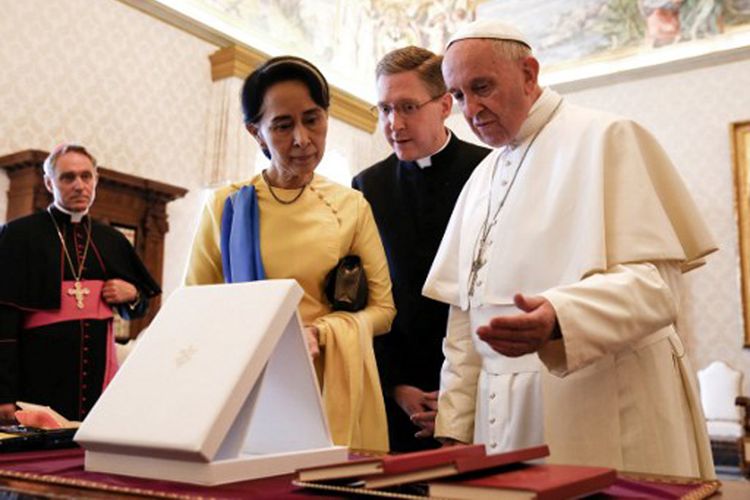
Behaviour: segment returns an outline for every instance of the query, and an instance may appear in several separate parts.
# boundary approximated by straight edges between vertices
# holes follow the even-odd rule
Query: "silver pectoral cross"
[[[84,297],[90,294],[90,290],[83,287],[80,281],[76,280],[74,284],[74,287],[67,290],[67,294],[70,296],[75,296],[76,306],[80,309],[84,309]]]
[[[469,288],[468,294],[471,298],[474,294],[476,286],[482,284],[478,282],[478,276],[480,271],[487,262],[486,256],[486,252],[491,242],[488,242],[488,237],[491,229],[494,224],[494,221],[489,227],[483,230],[480,238],[476,255],[472,262],[470,271]]]
[[[469,289],[468,294],[469,296],[473,296],[477,284],[478,275],[481,268],[486,264],[486,260],[483,256],[483,252],[481,252],[473,261],[471,266],[470,273]]]

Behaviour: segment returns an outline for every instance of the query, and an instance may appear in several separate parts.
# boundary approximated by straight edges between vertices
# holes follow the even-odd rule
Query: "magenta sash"
[[[56,310],[50,310],[34,311],[26,313],[24,319],[24,330],[66,321],[93,319],[98,320],[109,320],[107,328],[106,361],[103,385],[103,390],[108,385],[118,369],[112,325],[113,312],[109,305],[104,302],[101,293],[104,282],[100,280],[81,280],[82,288],[88,289],[88,293],[83,300],[84,308],[78,308],[75,296],[67,293],[74,288],[75,281],[63,281],[60,291],[61,296],[60,309]]]

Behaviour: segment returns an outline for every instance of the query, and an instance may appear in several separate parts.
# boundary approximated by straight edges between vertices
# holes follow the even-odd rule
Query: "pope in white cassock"
[[[449,42],[442,68],[446,83],[472,129],[486,143],[496,148],[476,169],[461,194],[424,287],[425,296],[451,304],[435,434],[446,442],[485,442],[492,453],[546,442],[551,448],[551,462],[608,466],[623,470],[708,478],[714,476],[710,449],[693,374],[675,326],[683,274],[703,263],[702,258],[716,250],[713,239],[677,172],[656,140],[638,124],[620,117],[575,106],[550,89],[537,86],[539,66],[523,33],[498,21],[477,21],[462,28]]]

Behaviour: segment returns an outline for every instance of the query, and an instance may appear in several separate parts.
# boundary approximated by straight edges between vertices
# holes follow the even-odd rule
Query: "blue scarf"
[[[259,218],[259,209],[255,186],[249,185],[230,195],[225,202],[221,225],[221,249],[223,272],[226,283],[244,282],[261,280],[265,279],[265,273],[261,257],[259,231],[260,227]]]

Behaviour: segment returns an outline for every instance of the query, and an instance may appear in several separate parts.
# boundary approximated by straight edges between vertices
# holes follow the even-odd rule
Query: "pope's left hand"
[[[137,297],[137,290],[135,286],[121,279],[110,279],[105,282],[102,288],[102,296],[107,304],[120,304],[133,302]]]
[[[551,338],[557,321],[556,313],[551,303],[542,296],[525,296],[517,293],[514,297],[514,303],[522,312],[518,314],[494,317],[490,321],[489,325],[478,327],[477,332],[480,339],[486,342],[496,351],[506,356],[517,357],[537,351],[543,347]]]

